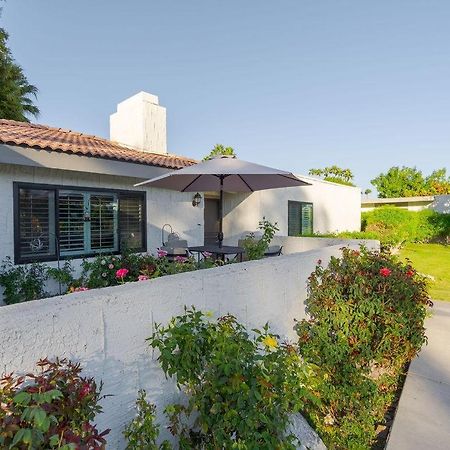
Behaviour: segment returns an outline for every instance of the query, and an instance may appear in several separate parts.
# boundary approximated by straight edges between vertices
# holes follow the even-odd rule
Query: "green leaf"
[[[31,443],[32,435],[32,430],[30,429],[24,428],[20,428],[16,433],[11,444],[10,448],[12,448],[21,442],[27,444]]]
[[[13,397],[13,402],[20,405],[28,405],[31,400],[31,394],[25,391],[21,391],[23,392],[20,392]]]
[[[49,443],[51,447],[55,447],[58,446],[59,442],[59,436],[55,434],[56,435],[52,435],[49,440]]]
[[[35,410],[34,415],[34,421],[35,427],[43,431],[47,431],[49,422],[46,412],[43,409],[39,408]]]

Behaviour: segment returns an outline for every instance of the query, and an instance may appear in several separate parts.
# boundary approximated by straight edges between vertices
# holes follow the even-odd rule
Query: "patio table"
[[[224,260],[226,255],[234,254],[239,255],[240,262],[242,262],[242,256],[245,251],[245,249],[241,247],[237,246],[227,246],[209,245],[200,246],[188,247],[188,250],[193,253],[198,253],[198,262],[200,262],[200,254],[211,253],[219,257]]]

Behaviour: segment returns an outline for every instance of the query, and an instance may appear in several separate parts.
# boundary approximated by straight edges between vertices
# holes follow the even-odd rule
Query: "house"
[[[398,198],[363,198],[361,201],[361,212],[365,212],[370,211],[378,207],[387,206],[393,206],[412,211],[420,211],[426,209],[432,209],[440,213],[450,213],[450,195],[433,195],[429,196],[402,197]]]
[[[206,240],[214,238],[217,224],[217,199],[213,193],[202,193],[202,202],[193,206],[193,194],[145,187],[133,187],[138,182],[194,164],[196,160],[167,153],[166,137],[166,109],[159,104],[157,96],[142,92],[118,104],[117,110],[110,118],[110,140],[64,129],[0,119],[0,181],[1,201],[0,240],[0,261],[9,256],[18,264],[40,261],[52,262],[69,257],[77,261],[102,252],[119,253],[125,248],[141,251],[155,252],[162,242],[162,227],[167,224],[191,245],[201,245]],[[359,230],[360,218],[359,189],[308,178],[312,186],[289,188],[246,194],[226,194],[224,232],[227,239],[235,244],[244,231],[256,229],[258,222],[263,216],[279,224],[280,234],[293,235],[332,231]]]

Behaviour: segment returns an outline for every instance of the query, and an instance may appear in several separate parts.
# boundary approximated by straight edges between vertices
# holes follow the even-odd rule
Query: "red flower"
[[[411,270],[411,269],[407,271],[406,274],[407,277],[411,277],[415,274],[414,270]]]
[[[381,276],[386,277],[388,277],[391,273],[392,272],[389,268],[383,267],[385,268],[381,268],[379,272]]]
[[[129,272],[129,270],[125,268],[121,268],[116,271],[116,278],[120,278],[122,279],[127,276],[127,275]]]
[[[80,391],[80,398],[83,398],[90,394],[91,389],[89,383],[84,383]]]

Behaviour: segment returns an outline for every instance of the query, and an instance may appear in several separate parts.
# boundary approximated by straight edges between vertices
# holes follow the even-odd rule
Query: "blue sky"
[[[360,186],[370,187],[370,179],[394,165],[416,166],[427,173],[436,168],[450,166],[450,0],[416,0],[282,0],[278,1],[244,0],[166,0],[92,1],[9,0],[4,5],[1,24],[10,34],[10,46],[16,59],[23,67],[30,81],[40,89],[38,104],[41,114],[37,122],[109,137],[109,116],[120,101],[141,90],[156,94],[168,111],[168,139],[170,152],[200,158],[216,143],[233,146],[241,158],[305,174],[311,168],[335,164],[352,169]]]

